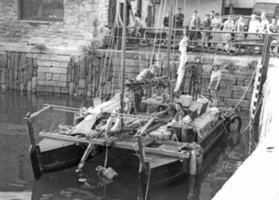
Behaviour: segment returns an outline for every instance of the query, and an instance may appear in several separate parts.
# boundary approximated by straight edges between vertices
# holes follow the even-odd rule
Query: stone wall
[[[102,37],[106,34],[107,30],[104,26],[108,24],[108,0],[81,0],[77,1],[73,0],[64,0],[64,15],[63,22],[47,22],[18,20],[18,5],[17,0],[0,0],[0,45],[1,49],[13,51],[17,51],[21,48],[21,51],[30,52],[30,49],[40,47],[42,51],[51,51],[56,55],[59,50],[64,52],[64,54],[76,54],[80,53],[80,47],[88,45],[92,43],[100,43]]]
[[[220,89],[218,93],[221,103],[221,105],[234,106],[238,104],[238,108],[245,110],[249,110],[253,87],[253,83],[254,73],[260,59],[260,57],[236,56],[227,56],[198,53],[189,53],[188,60],[187,69],[185,73],[184,81],[182,86],[183,92],[192,95],[201,94],[211,99],[211,94],[207,89],[210,79],[213,64],[220,64],[222,72],[222,80],[220,85]],[[151,58],[151,53],[143,52],[129,52],[126,57],[126,79],[134,78],[143,69],[149,65]],[[171,55],[170,68],[166,68],[166,53],[154,54],[155,63],[156,61],[160,67],[160,75],[162,76],[166,75],[171,77],[171,80],[175,80],[177,75],[176,73],[179,61],[179,53],[173,54]],[[113,88],[120,89],[120,77],[121,75],[120,56],[114,58],[115,67],[113,73]],[[241,102],[238,101],[242,98]]]
[[[108,96],[115,93],[121,89],[121,52],[103,50],[91,55],[76,56],[45,54],[40,53],[8,52],[0,53],[0,81],[2,90],[11,89],[15,89],[23,91],[60,93],[92,97],[99,96]],[[222,68],[222,80],[220,86],[219,96],[223,105],[235,106],[242,97],[243,100],[239,103],[239,108],[244,109],[249,109],[253,86],[253,75],[260,58],[254,57],[227,56],[193,53],[189,53],[187,68],[183,85],[183,92],[196,95],[199,93],[207,97],[211,96],[207,89],[213,64],[221,64]],[[136,52],[126,51],[125,70],[125,79],[133,79],[143,69],[149,66],[152,55],[151,52]],[[170,76],[175,82],[179,57],[179,53],[171,54],[170,68],[166,68],[166,53],[154,54],[153,57],[160,67],[160,75],[165,75]],[[243,96],[245,90],[247,93]],[[248,84],[251,87],[247,88]],[[160,92],[156,94],[160,95]]]

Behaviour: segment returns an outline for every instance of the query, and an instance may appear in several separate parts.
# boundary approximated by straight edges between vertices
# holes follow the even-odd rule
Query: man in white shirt
[[[260,22],[256,19],[256,15],[254,14],[251,15],[251,21],[250,19],[248,31],[250,33],[257,33],[259,29]],[[257,35],[253,34],[254,35],[250,34],[248,35],[248,39],[256,39],[257,37]]]

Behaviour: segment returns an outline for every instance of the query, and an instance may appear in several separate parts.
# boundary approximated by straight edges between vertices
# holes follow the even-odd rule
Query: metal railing
[[[271,36],[273,40],[270,46],[270,51],[272,56],[278,57],[279,41],[279,34],[262,33],[237,32],[231,31],[220,31],[204,30],[188,30],[188,51],[197,51],[202,52],[226,54],[226,53],[238,55],[243,54],[259,54],[264,44],[264,39],[267,35]],[[186,28],[177,28],[172,30],[171,36],[168,36],[168,28],[159,28],[147,27],[140,30],[140,34],[137,35],[134,27],[127,27],[127,37],[126,35],[127,48],[131,48],[134,46],[135,48],[144,47],[153,47],[165,49],[167,45],[167,40],[171,39],[171,48],[178,49],[179,43],[183,36],[183,30]],[[109,45],[111,49],[112,48],[118,47],[122,40],[122,35],[121,33],[122,27],[119,26],[112,29],[113,33],[113,39]]]

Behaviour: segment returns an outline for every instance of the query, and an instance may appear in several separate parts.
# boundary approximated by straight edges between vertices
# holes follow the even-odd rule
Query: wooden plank
[[[148,154],[148,153],[153,154],[161,155],[171,157],[181,158],[181,159],[185,158],[189,158],[190,156],[189,152],[180,152],[166,149],[160,148],[161,149],[157,148],[146,147],[144,144],[144,152]],[[139,151],[138,144],[135,142],[133,142],[125,140],[123,141],[115,141],[112,145],[112,147],[123,149]]]
[[[55,139],[60,140],[67,141],[80,142],[84,143],[95,144],[103,146],[110,146],[114,140],[115,141],[117,138],[115,137],[111,137],[106,140],[104,139],[98,139],[94,138],[90,139],[77,137],[73,136],[67,135],[58,134],[49,132],[40,132],[39,135],[43,137]]]
[[[66,141],[79,142],[91,144],[95,144],[103,146],[109,146],[117,148],[130,150],[134,150],[139,151],[137,143],[135,140],[136,139],[130,140],[117,141],[117,137],[110,137],[110,138],[106,140],[103,138],[101,139],[97,138],[99,139],[92,138],[94,139],[81,138],[67,135],[63,135],[49,132],[40,132],[39,135],[43,137]],[[148,144],[153,141],[147,141],[149,142],[144,144],[144,149],[145,153],[148,153],[160,155],[171,157],[182,158],[180,159],[189,158],[190,156],[189,152],[181,152],[160,148],[161,149],[146,147],[146,144]]]

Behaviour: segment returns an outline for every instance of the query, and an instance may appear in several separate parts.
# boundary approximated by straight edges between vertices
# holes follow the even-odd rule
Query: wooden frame
[[[19,20],[28,21],[41,22],[46,21],[44,22],[49,21],[63,21],[64,17],[64,0],[63,1],[63,6],[61,10],[62,10],[62,14],[61,18],[58,14],[58,17],[54,17],[55,16],[54,14],[52,15],[53,17],[49,17],[44,16],[38,17],[40,16],[33,18],[29,18],[24,16],[23,6],[24,0],[17,0],[17,19]],[[61,9],[57,9],[55,10],[59,10]],[[42,8],[43,10],[43,5]],[[38,9],[39,11],[39,8]]]

